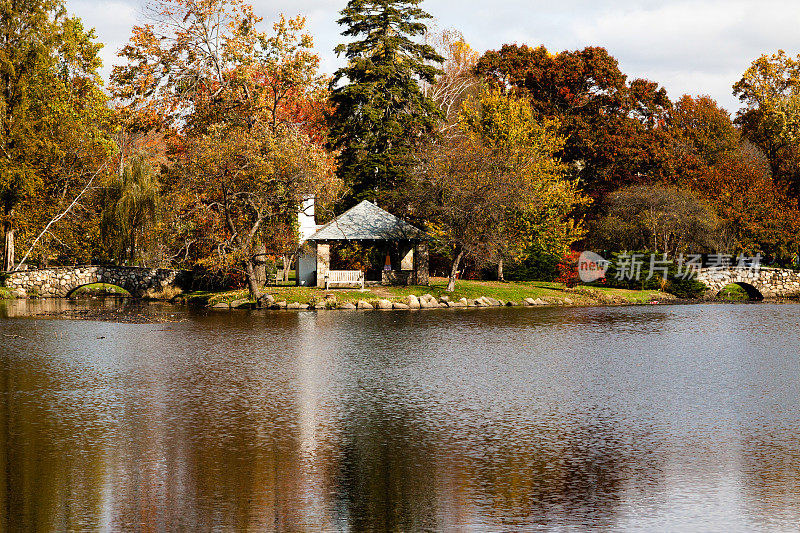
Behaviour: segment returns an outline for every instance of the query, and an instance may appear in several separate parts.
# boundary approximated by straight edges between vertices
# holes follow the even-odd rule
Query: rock
[[[301,307],[299,302],[290,302],[292,303],[288,303],[286,308],[288,309],[292,309],[297,310],[301,308]]]
[[[488,305],[493,306],[501,306],[502,304],[499,300],[489,297],[484,297],[484,301],[488,302]]]
[[[275,304],[276,305],[281,309],[286,309],[288,304],[287,303],[286,301],[280,301]]]
[[[442,302],[438,304],[438,307],[443,308],[448,308],[448,304],[446,302]]]
[[[515,307],[520,305],[517,302],[513,301],[508,301],[507,303],[506,301],[506,306],[511,306]]]
[[[440,297],[440,301],[445,302],[443,303],[448,303],[450,300],[449,296],[445,295],[443,295]]]
[[[573,300],[567,297],[568,298],[564,298],[564,303],[568,305],[572,305],[573,304]]]
[[[469,304],[468,300],[464,297],[463,297],[459,299],[459,303],[463,303],[465,305],[463,306],[468,306]]]
[[[324,310],[327,308],[327,304],[323,301],[321,301],[314,304],[313,308],[319,310]]]
[[[450,307],[459,308],[463,308],[467,307],[467,305],[466,301],[463,302],[459,300],[460,301],[453,302],[449,302],[448,305]]]
[[[401,302],[394,302],[392,305],[394,309],[408,309],[410,308],[409,305]]]
[[[364,300],[359,300],[357,304],[357,309],[374,309],[374,308],[371,304]]]
[[[407,298],[407,304],[410,309],[419,309],[420,307],[420,302],[418,298],[414,295],[409,295]]]
[[[539,298],[538,297],[535,301],[534,299],[534,305],[547,305],[549,304],[545,301]]]
[[[527,306],[531,306],[536,305],[535,300],[532,298],[528,297],[523,300],[523,304]]]
[[[357,309],[357,306],[350,302],[347,302],[343,304],[340,304],[338,308],[340,309],[351,310]]]
[[[224,302],[220,302],[211,306],[212,309],[230,309],[230,305],[228,303]]]
[[[381,310],[388,310],[392,309],[392,302],[388,300],[384,299],[382,299],[377,302],[377,308]]]
[[[426,309],[424,308],[429,308],[433,307],[429,300],[423,297],[419,299],[420,308]]]
[[[230,307],[233,308],[252,308],[252,304],[246,299],[238,299],[230,303]]]
[[[429,300],[434,299],[432,295],[428,293],[426,293],[419,299],[424,300]]]
[[[275,301],[273,296],[269,294],[265,294],[260,297],[259,301],[260,305],[264,307],[268,307],[272,305]]]
[[[309,309],[309,304],[300,304],[300,308],[301,310],[305,309]]]
[[[467,299],[467,306],[470,307],[476,307],[477,305],[477,303],[475,299]]]

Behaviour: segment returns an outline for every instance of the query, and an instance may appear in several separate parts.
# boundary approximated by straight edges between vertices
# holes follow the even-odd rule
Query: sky
[[[434,16],[436,27],[459,29],[472,47],[481,52],[498,48],[505,43],[543,45],[552,52],[580,49],[586,46],[603,46],[618,60],[621,70],[630,78],[647,78],[664,86],[674,101],[684,94],[710,96],[733,114],[741,105],[730,89],[752,61],[764,53],[774,53],[780,48],[792,55],[800,53],[800,1],[794,0],[496,0],[426,0],[420,6]],[[325,72],[332,73],[341,63],[332,50],[342,39],[336,20],[347,0],[253,0],[254,11],[270,24],[281,12],[288,16],[305,15]],[[107,77],[112,65],[119,61],[115,54],[129,38],[132,26],[140,21],[144,0],[67,0],[67,11],[82,18],[86,26],[95,28],[99,40],[105,44],[103,74]]]

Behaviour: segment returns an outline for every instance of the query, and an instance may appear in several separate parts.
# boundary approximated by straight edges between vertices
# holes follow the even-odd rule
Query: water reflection
[[[11,319],[24,313],[16,304],[0,306],[0,462],[0,507],[6,531],[101,530],[192,530],[371,531],[571,529],[593,530],[793,529],[800,519],[799,373],[796,306],[686,306],[650,308],[449,310],[400,313],[322,312],[209,312],[156,307],[146,312],[176,314],[175,322],[134,324],[90,321]]]

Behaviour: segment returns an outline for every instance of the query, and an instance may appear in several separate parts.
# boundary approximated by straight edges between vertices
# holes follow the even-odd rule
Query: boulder
[[[506,306],[519,306],[519,304],[517,302],[513,301],[508,301],[507,303],[506,301]]]
[[[440,302],[439,304],[438,302],[438,307],[443,308],[448,308],[448,304],[444,302]]]
[[[252,308],[252,304],[250,303],[248,299],[238,299],[230,303],[230,307],[233,308]]]
[[[409,305],[401,302],[394,302],[391,306],[395,309],[409,309]]]
[[[300,309],[309,309],[309,304],[300,304]]]
[[[536,305],[535,300],[532,298],[528,297],[523,300],[523,304],[527,306],[531,306]]]
[[[449,296],[445,295],[443,295],[440,297],[440,301],[445,302],[443,303],[448,303],[450,300]]]
[[[564,303],[568,305],[572,305],[574,303],[573,300],[567,297],[568,298],[564,298]]]
[[[418,298],[414,295],[409,295],[406,300],[407,305],[411,309],[419,309],[420,307],[420,302]]]
[[[228,303],[224,302],[220,302],[211,306],[212,309],[230,309],[230,305]]]
[[[300,309],[300,303],[298,302],[291,302],[293,303],[288,303],[286,308],[288,309],[292,309],[296,310]]]
[[[392,302],[388,300],[384,299],[382,299],[377,302],[377,308],[381,310],[388,310],[392,309]]]
[[[534,299],[534,305],[548,305],[548,302],[545,301],[539,298],[538,297],[535,301]]]
[[[327,308],[327,304],[323,301],[319,301],[321,302],[316,302],[313,307],[314,309],[319,310],[323,310]]]
[[[272,305],[275,301],[273,296],[269,294],[265,294],[260,297],[259,302],[262,307],[268,307]]]
[[[490,297],[484,297],[483,300],[489,304],[487,305],[494,306],[501,306],[502,304],[503,303],[498,300]]]
[[[468,308],[469,307],[476,307],[477,305],[477,303],[475,299],[466,299]]]
[[[351,302],[347,302],[343,304],[340,304],[338,308],[340,309],[351,310],[357,309],[357,306],[355,305]]]
[[[420,307],[424,309],[434,307],[434,305],[428,299],[423,296],[419,301]]]
[[[359,300],[357,304],[357,309],[374,309],[374,308],[371,304],[364,300]]]
[[[275,304],[278,308],[282,309],[286,309],[288,304],[287,303],[286,301],[280,301]]]
[[[463,308],[467,307],[467,305],[466,301],[464,301],[458,300],[460,301],[452,302],[448,302],[448,306],[451,307],[459,308]]]

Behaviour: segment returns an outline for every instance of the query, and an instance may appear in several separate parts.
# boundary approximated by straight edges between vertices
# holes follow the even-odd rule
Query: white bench
[[[325,275],[325,288],[328,289],[330,284],[335,284],[360,285],[362,290],[364,287],[364,272],[360,270],[330,270]]]

